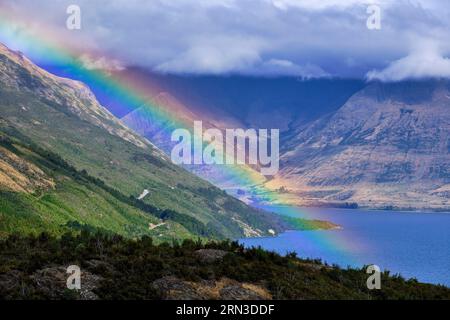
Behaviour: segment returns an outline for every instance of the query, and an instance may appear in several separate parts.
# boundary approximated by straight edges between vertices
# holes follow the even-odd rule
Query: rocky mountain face
[[[0,46],[0,236],[16,231],[31,232],[47,230],[56,231],[67,230],[67,224],[79,223],[129,236],[137,236],[148,234],[164,237],[178,234],[181,238],[203,236],[236,238],[248,235],[267,235],[269,228],[280,232],[286,225],[276,216],[251,208],[212,185],[181,168],[172,164],[169,158],[149,141],[128,128],[100,104],[87,86],[80,82],[55,76],[36,66],[22,54]],[[148,189],[148,195],[140,202],[132,201],[144,191]],[[162,225],[159,229],[151,229],[148,225]],[[161,224],[161,219],[172,223]]]
[[[0,43],[0,81],[3,87],[16,91],[26,91],[30,92],[49,103],[59,107],[59,111],[69,112],[77,116],[82,120],[103,128],[112,134],[116,135],[125,140],[143,148],[152,144],[130,130],[125,126],[106,109],[100,105],[91,91],[86,85],[81,82],[65,78],[57,77],[38,67],[20,52],[13,51],[9,49],[4,45]],[[27,106],[20,106],[22,111],[27,111]]]
[[[317,120],[297,128],[284,139],[281,163],[281,170],[277,176],[266,185],[279,189],[292,202],[305,205],[359,206],[372,208],[425,209],[450,210],[450,83],[446,81],[431,81],[382,84],[384,83],[372,83],[354,95],[337,111],[322,117]]]

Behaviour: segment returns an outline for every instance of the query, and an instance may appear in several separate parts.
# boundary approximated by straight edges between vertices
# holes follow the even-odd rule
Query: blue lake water
[[[377,264],[382,270],[386,269],[394,273],[399,273],[406,278],[415,278],[423,282],[442,284],[450,287],[450,213],[428,213],[377,211],[369,211],[349,209],[309,209],[271,206],[261,208],[280,214],[312,219],[327,220],[341,225],[344,229],[338,230],[316,231],[289,231],[275,237],[253,238],[242,239],[239,241],[247,246],[258,246],[283,254],[294,251],[301,257],[310,258],[319,258],[330,264],[337,264],[343,267],[351,266],[360,267],[364,265]]]

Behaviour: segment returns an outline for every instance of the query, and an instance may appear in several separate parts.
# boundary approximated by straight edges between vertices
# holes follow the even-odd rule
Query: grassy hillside
[[[0,114],[2,130],[5,134],[29,145],[35,145],[61,157],[77,170],[104,181],[106,185],[116,190],[127,198],[131,196],[136,197],[145,189],[151,192],[144,199],[145,203],[161,210],[171,210],[179,214],[189,216],[222,237],[234,238],[251,235],[267,235],[269,228],[279,232],[287,225],[277,217],[252,208],[239,201],[207,182],[172,164],[168,158],[148,141],[140,137],[125,127],[98,103],[90,91],[81,83],[56,77],[38,68],[23,56],[0,46]],[[39,199],[39,203],[34,203],[29,194],[12,195],[5,193],[3,202],[12,203],[10,199],[14,197],[22,197],[22,202],[32,207],[37,205],[53,209],[70,201],[76,208],[78,217],[89,216],[87,212],[98,207],[106,213],[112,205],[110,200],[100,192],[97,198],[92,198],[86,186],[73,185],[72,181],[60,180],[54,177],[57,188],[51,194]],[[15,186],[6,190],[17,192],[27,191]],[[104,219],[98,219],[96,225],[100,225]]]
[[[21,173],[32,188],[34,176],[27,169],[31,166],[38,169],[52,184],[46,188],[38,187],[26,192],[21,192],[5,187],[6,174],[0,181],[0,238],[12,233],[28,234],[32,233],[36,234],[45,231],[55,235],[60,235],[71,230],[77,232],[84,229],[95,230],[118,234],[128,237],[152,236],[160,240],[179,239],[193,237],[222,237],[221,233],[210,230],[201,222],[189,216],[175,212],[170,216],[154,207],[142,203],[136,199],[127,197],[98,179],[92,177],[83,171],[78,171],[56,155],[33,145],[26,145],[6,135],[0,131],[0,163],[8,163],[11,167],[17,167],[17,174],[13,176],[10,171],[6,173],[13,179],[19,180]],[[156,227],[160,222],[165,224]]]

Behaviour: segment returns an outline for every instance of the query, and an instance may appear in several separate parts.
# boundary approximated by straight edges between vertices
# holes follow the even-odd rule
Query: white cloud
[[[93,70],[116,71],[120,71],[125,69],[125,68],[121,63],[121,62],[115,59],[109,59],[105,57],[100,57],[96,58],[91,56],[88,54],[84,54],[79,58],[84,67],[89,70]]]
[[[292,62],[288,60],[278,59],[272,59],[267,62],[267,65],[276,67],[285,68],[291,68],[295,67],[295,64]]]
[[[422,44],[419,49],[413,52],[407,56],[390,63],[385,69],[379,71],[375,70],[368,72],[366,76],[368,80],[380,80],[385,82],[396,81],[400,81],[410,79],[437,78],[450,78],[450,58],[443,56],[443,55],[435,44],[423,43]]]
[[[269,59],[271,60],[262,63],[258,69],[261,75],[287,75],[300,77],[308,79],[311,78],[317,78],[330,77],[331,75],[325,71],[320,67],[316,65],[308,63],[304,65],[298,65],[289,60],[279,59]]]
[[[322,0],[318,1],[304,0],[270,0],[273,4],[276,7],[283,10],[286,10],[290,7],[295,7],[304,9],[315,10],[322,10],[330,8],[345,8],[364,5],[365,6],[372,4],[384,5],[385,6],[390,5],[393,1],[385,0]]]
[[[215,74],[226,73],[238,70],[243,70],[249,68],[253,65],[261,60],[259,53],[262,45],[259,41],[250,39],[227,37],[222,38],[204,39],[199,39],[195,42],[185,51],[166,62],[162,63],[155,67],[156,71],[182,73],[210,73]]]

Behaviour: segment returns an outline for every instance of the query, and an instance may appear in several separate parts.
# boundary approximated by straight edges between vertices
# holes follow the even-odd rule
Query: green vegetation
[[[33,194],[14,192],[0,189],[0,231],[4,236],[13,232],[19,232],[24,234],[48,231],[56,235],[60,235],[70,229],[74,221],[79,222],[87,228],[100,229],[120,234],[129,237],[138,237],[144,235],[158,236],[163,234],[165,240],[173,238],[179,239],[194,236],[217,238],[222,238],[221,234],[209,228],[193,217],[167,209],[162,210],[133,197],[127,197],[120,192],[106,185],[102,180],[92,177],[84,170],[80,172],[70,165],[57,155],[32,144],[24,145],[0,132],[0,145],[31,163],[38,164],[41,169],[58,182],[55,190],[38,190]],[[170,222],[156,230],[149,230],[149,223],[157,224],[161,221]]]
[[[129,240],[116,235],[94,234],[83,231],[77,236],[67,234],[58,239],[45,234],[34,237],[26,237],[12,236],[0,242],[0,299],[76,299],[80,297],[75,291],[64,290],[66,277],[65,268],[74,264],[80,266],[81,270],[99,278],[92,291],[99,299],[163,299],[161,291],[155,289],[154,281],[169,276],[193,283],[198,283],[204,280],[217,281],[224,278],[255,285],[268,291],[273,299],[450,299],[450,288],[420,283],[415,280],[406,280],[401,277],[384,272],[381,278],[382,290],[368,290],[366,286],[367,275],[364,269],[342,269],[315,261],[298,259],[295,254],[290,254],[285,257],[258,248],[246,249],[234,242],[216,242],[204,243],[200,241],[185,240],[181,243],[176,242],[170,245],[166,243],[156,245],[150,237],[144,237],[139,240]],[[199,249],[216,249],[225,251],[222,259],[212,262],[206,262],[197,255]],[[63,279],[49,277],[51,268],[62,268]]]
[[[296,217],[282,216],[282,219],[288,223],[293,229],[306,231],[307,230],[319,230],[317,229],[323,230],[336,229],[340,228],[340,226],[335,224],[328,221],[318,220],[312,220],[297,218]]]

